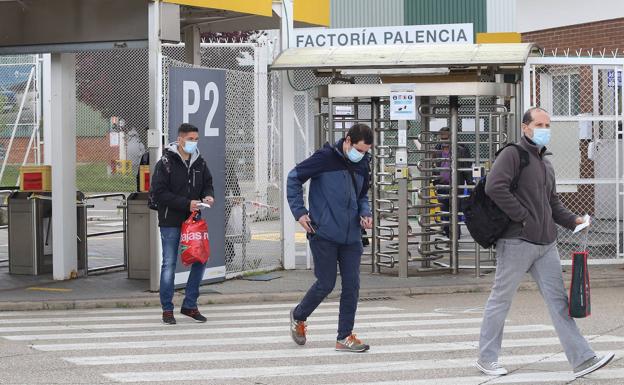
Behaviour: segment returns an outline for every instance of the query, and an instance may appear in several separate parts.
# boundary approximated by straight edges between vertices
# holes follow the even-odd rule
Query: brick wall
[[[108,164],[111,160],[119,159],[119,151],[117,147],[111,149],[108,137],[79,137],[76,139],[77,147],[77,163],[89,163],[104,162]],[[30,138],[15,138],[12,147],[8,162],[10,164],[20,164],[23,160],[27,146]],[[34,153],[31,149],[27,163],[34,163]],[[42,158],[45,150],[45,147],[42,152]],[[9,145],[7,140],[5,146]]]
[[[576,56],[575,50],[582,49],[586,56],[585,50],[589,50],[594,49],[594,55],[598,54],[598,51],[606,49],[606,54],[611,56],[611,51],[618,50],[619,55],[624,55],[624,18],[614,19],[575,25],[524,33],[522,35],[523,42],[530,42],[538,44],[540,47],[546,49],[549,54],[552,49],[558,49],[558,55],[563,55],[562,50],[570,48],[570,54]]]

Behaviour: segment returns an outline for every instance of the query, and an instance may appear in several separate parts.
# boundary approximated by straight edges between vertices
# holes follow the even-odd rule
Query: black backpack
[[[153,192],[150,185],[150,189],[148,193],[148,201],[147,203],[149,208],[153,210],[158,210],[158,206]],[[171,172],[168,155],[167,157],[164,153],[161,159],[165,167],[166,172],[169,173]],[[149,151],[143,154],[140,161],[140,165],[149,165]],[[141,190],[140,189],[140,184],[139,180],[140,176],[140,167],[137,176],[137,191]]]
[[[473,239],[481,246],[486,249],[494,245],[507,228],[511,220],[490,198],[485,192],[486,177],[483,177],[477,184],[471,193],[469,197],[465,199],[462,205],[466,225]],[[515,147],[519,154],[520,158],[520,165],[518,173],[513,179],[510,188],[511,193],[518,189],[518,182],[523,169],[529,164],[529,155],[527,151],[515,144],[508,144],[495,153],[497,155],[509,146]]]

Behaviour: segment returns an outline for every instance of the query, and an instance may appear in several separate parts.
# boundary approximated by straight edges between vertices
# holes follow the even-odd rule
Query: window
[[[577,72],[572,74],[552,76],[552,114],[556,116],[574,116],[580,114],[580,99],[581,95],[580,76]]]

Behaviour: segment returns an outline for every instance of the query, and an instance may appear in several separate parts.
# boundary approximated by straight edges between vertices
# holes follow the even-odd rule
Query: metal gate
[[[622,115],[623,111],[622,89],[622,73],[624,69],[624,58],[542,57],[533,57],[528,60],[524,70],[524,78],[529,80],[524,82],[524,107],[537,106],[543,108],[551,114],[552,141],[549,148],[552,153],[551,160],[555,168],[558,192],[564,205],[575,213],[591,215],[594,219],[590,228],[588,245],[594,264],[621,263],[624,253],[622,242],[624,199],[624,171]],[[570,253],[580,247],[580,237],[565,229],[559,229],[559,246],[562,259],[570,259]]]
[[[480,270],[495,268],[494,250],[483,250],[477,245],[463,226],[461,201],[474,186],[474,179],[490,168],[497,150],[509,140],[513,140],[516,124],[515,113],[520,103],[513,103],[516,87],[512,84],[482,82],[472,84],[475,88],[469,90],[456,86],[451,89],[441,84],[428,89],[420,85],[416,98],[420,101],[419,113],[416,120],[404,121],[391,120],[389,110],[391,86],[378,84],[360,85],[356,88],[346,85],[319,86],[316,148],[324,141],[334,142],[345,135],[353,123],[364,123],[370,125],[375,134],[372,152],[372,179],[371,194],[374,224],[371,236],[371,248],[364,253],[363,263],[371,266],[373,272],[398,268],[399,277],[408,277],[409,271],[424,272],[443,270],[457,273],[459,269],[475,269],[475,274],[480,276]],[[443,126],[448,128],[446,135],[440,130]],[[446,96],[455,93],[463,96]]]

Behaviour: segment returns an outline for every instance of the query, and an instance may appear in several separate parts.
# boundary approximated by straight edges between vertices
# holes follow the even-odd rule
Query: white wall
[[[563,26],[579,24],[624,17],[624,0],[599,0],[595,1],[579,0],[516,0],[517,24],[518,32],[527,32],[560,27]]]
[[[517,32],[516,13],[516,0],[487,0],[487,32]]]

